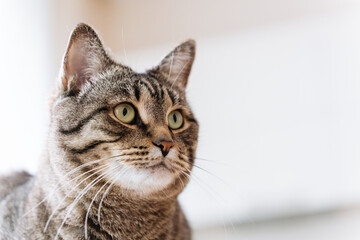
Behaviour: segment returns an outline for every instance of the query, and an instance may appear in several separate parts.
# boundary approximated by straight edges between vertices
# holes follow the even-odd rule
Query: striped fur
[[[51,121],[46,149],[37,176],[30,176],[25,173],[19,173],[0,179],[0,239],[97,239],[150,240],[154,239],[169,240],[191,240],[190,228],[176,198],[187,184],[194,161],[198,134],[198,124],[186,100],[185,89],[195,54],[195,43],[191,40],[179,45],[155,67],[145,73],[138,73],[112,60],[106,52],[94,30],[87,25],[79,24],[71,35],[60,73],[59,83],[51,103]],[[113,110],[116,105],[129,102],[135,107],[137,114],[133,124],[122,123],[115,116]],[[180,110],[184,118],[184,124],[180,129],[170,130],[167,121],[167,115],[174,110]],[[163,139],[174,143],[165,156],[155,143]]]

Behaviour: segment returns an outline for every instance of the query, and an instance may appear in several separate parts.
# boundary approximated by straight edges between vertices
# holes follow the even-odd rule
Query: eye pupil
[[[180,111],[181,110],[173,110],[168,116],[168,123],[170,128],[174,130],[181,128],[183,125],[183,116]]]
[[[113,109],[115,117],[123,123],[132,124],[134,124],[133,120],[134,120],[136,116],[136,112],[133,106],[129,103],[120,103]]]

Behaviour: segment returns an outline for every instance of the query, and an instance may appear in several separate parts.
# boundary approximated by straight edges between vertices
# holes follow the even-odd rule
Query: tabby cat
[[[179,45],[156,66],[144,73],[138,73],[110,58],[94,30],[86,24],[79,24],[72,33],[64,58],[57,87],[51,101],[50,120],[50,127],[46,149],[36,176],[32,176],[23,171],[0,178],[0,239],[72,239],[171,240],[191,240],[191,232],[185,217],[176,198],[187,184],[194,161],[198,134],[198,124],[185,98],[185,89],[195,55],[195,43],[192,39]]]

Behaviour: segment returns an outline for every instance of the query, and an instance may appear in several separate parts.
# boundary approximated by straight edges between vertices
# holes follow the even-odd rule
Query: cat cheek
[[[178,157],[178,151],[172,148],[172,150],[171,148],[168,154],[167,153],[166,159],[168,159],[170,161],[175,161]]]
[[[148,157],[151,159],[158,159],[162,157],[162,154],[160,148],[154,147],[152,148],[151,148],[148,154]]]

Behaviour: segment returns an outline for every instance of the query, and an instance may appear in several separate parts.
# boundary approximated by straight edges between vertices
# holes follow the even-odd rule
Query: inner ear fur
[[[77,94],[86,83],[91,83],[91,76],[95,74],[101,70],[109,59],[104,49],[101,41],[95,31],[89,26],[83,23],[79,23],[71,34],[66,52],[63,60],[61,82],[63,91],[69,91],[75,94]]]
[[[191,70],[194,61],[196,49],[196,42],[193,40],[188,40],[179,45],[162,60],[159,65],[152,69],[151,71],[159,71],[172,85],[176,85],[182,88],[186,87]]]

